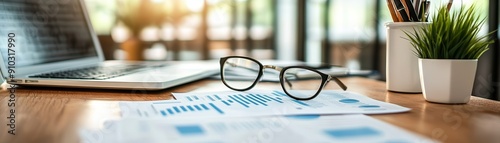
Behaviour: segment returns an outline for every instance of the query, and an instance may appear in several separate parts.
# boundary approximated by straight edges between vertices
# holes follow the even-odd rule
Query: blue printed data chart
[[[157,117],[165,117],[169,118],[180,117],[189,117],[194,116],[198,117],[209,116],[254,116],[277,115],[294,115],[317,114],[348,114],[352,113],[373,114],[391,113],[404,112],[410,109],[393,104],[383,102],[372,99],[365,96],[350,92],[342,91],[323,91],[315,99],[306,101],[302,100],[296,100],[289,97],[281,91],[274,91],[270,90],[262,91],[257,90],[246,92],[237,92],[233,91],[221,92],[199,93],[173,93],[177,100],[152,101],[148,102],[121,102],[120,107],[135,108],[128,114],[123,114],[124,116]]]
[[[215,116],[224,115],[231,116],[264,115],[283,114],[279,111],[269,112],[258,112],[261,110],[267,110],[273,107],[282,107],[289,106],[284,99],[288,98],[280,95],[257,93],[249,93],[237,92],[239,93],[227,94],[222,94],[218,93],[203,95],[188,95],[181,97],[177,97],[178,101],[173,101],[153,102],[151,106],[159,116],[166,117],[175,117],[182,116],[180,117],[193,116]],[[310,106],[302,103],[303,104],[296,104],[293,106],[306,106]],[[151,114],[156,114],[154,113],[148,113]]]
[[[397,105],[379,101],[370,98],[366,96],[351,92],[332,90],[323,90],[315,99],[306,101],[293,99],[283,92],[274,90],[273,91],[267,90],[254,90],[247,92],[236,92],[232,91],[228,92],[204,93],[191,94],[187,93],[174,93],[174,95],[178,100],[185,101],[202,101],[219,103],[236,108],[242,107],[249,108],[269,108],[284,107],[281,109],[292,110],[307,110],[312,109],[316,110],[321,109],[335,110],[335,113],[355,113],[372,114],[391,113],[408,111],[409,109]]]
[[[187,114],[191,114],[195,115],[202,114],[224,114],[223,110],[213,103],[203,103],[191,104],[193,103],[180,104],[177,102],[172,103],[162,102],[163,103],[159,103],[153,104],[154,109],[160,113],[164,117],[180,115]]]
[[[287,95],[283,93],[278,91],[273,91],[271,95],[261,94],[256,93],[256,94],[240,92],[235,93],[231,94],[232,93],[226,94],[216,93],[212,94],[202,95],[191,94],[185,93],[185,95],[181,95],[175,96],[180,100],[181,100],[193,102],[199,101],[210,102],[220,102],[228,106],[242,106],[248,108],[252,106],[268,106],[268,104],[273,103],[283,103],[283,99]],[[182,94],[180,93],[175,93],[178,94]]]
[[[169,121],[158,119],[150,120],[126,119],[117,123],[118,128],[117,133],[123,135],[118,139],[125,140],[140,140],[144,142],[158,143],[167,141],[172,142],[194,143],[197,142],[218,142],[222,143],[245,142],[296,142],[300,143],[321,142],[343,142],[341,143],[360,142],[417,142],[426,143],[435,141],[409,132],[394,126],[364,115],[339,115],[337,116],[309,116],[305,118],[297,116],[273,116],[250,118],[216,118],[200,120],[193,119],[177,120],[169,120]],[[160,135],[155,138],[148,138],[151,134]]]

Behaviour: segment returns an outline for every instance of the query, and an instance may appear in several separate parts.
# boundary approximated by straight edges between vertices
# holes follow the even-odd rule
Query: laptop
[[[1,55],[0,62],[1,75],[8,83],[26,86],[46,86],[88,88],[157,90],[171,87],[204,78],[218,73],[219,67],[216,61],[157,62],[149,61],[105,61],[101,48],[91,25],[83,0],[58,0],[54,1],[34,0],[6,0],[0,3],[0,51]]]

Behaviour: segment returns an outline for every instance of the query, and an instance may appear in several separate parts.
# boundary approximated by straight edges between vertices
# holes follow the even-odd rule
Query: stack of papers
[[[177,100],[170,100],[139,102],[120,102],[123,117],[142,117],[149,118],[153,117],[174,118],[214,117],[236,117],[259,116],[288,115],[331,114],[351,114],[355,113],[368,114],[375,114],[396,113],[408,111],[411,109],[373,99],[352,92],[336,90],[325,90],[313,100],[302,101],[293,99],[289,97],[282,91],[261,90],[254,90],[247,92],[237,92],[233,91],[223,92],[195,93],[175,93],[173,94]]]
[[[174,93],[176,100],[119,102],[123,119],[121,120],[107,122],[109,128],[98,130],[85,130],[81,131],[82,142],[95,143],[109,143],[170,142],[194,143],[207,142],[211,143],[254,142],[376,142],[436,142],[412,133],[362,114],[378,114],[397,113],[409,111],[411,109],[372,99],[354,92],[331,90],[325,90],[313,100],[304,101],[291,99],[283,91],[263,90],[254,90],[247,92],[228,91],[224,92],[189,93]]]
[[[92,143],[163,143],[167,142],[180,143],[233,143],[240,142],[263,143],[317,143],[336,142],[349,143],[354,142],[365,143],[369,142],[392,143],[401,143],[418,142],[425,143],[434,141],[411,133],[394,126],[364,115],[348,115],[326,116],[308,115],[310,116],[271,116],[255,118],[220,118],[175,120],[163,119],[151,119],[147,120],[134,118],[128,118],[118,121],[111,121],[107,124],[115,124],[106,129],[94,131],[87,130],[82,132],[83,142]]]

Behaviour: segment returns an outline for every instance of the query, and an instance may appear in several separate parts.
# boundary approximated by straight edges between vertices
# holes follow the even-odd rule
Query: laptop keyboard
[[[142,65],[117,65],[115,66],[97,66],[78,69],[68,70],[56,72],[46,73],[30,76],[28,77],[35,78],[51,78],[72,79],[87,79],[102,80],[111,78],[128,74],[135,73],[148,66]]]

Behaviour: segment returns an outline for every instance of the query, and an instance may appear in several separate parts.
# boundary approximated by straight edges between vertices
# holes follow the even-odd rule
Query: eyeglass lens
[[[313,97],[320,89],[322,85],[322,76],[318,73],[317,72],[302,68],[289,68],[284,71],[283,72],[283,79],[282,85],[289,95],[297,98],[304,99]]]
[[[253,83],[257,81],[260,70],[260,65],[254,61],[248,59],[242,58],[229,58],[223,63],[222,68],[222,75],[223,79],[226,83],[226,84],[232,88],[242,90],[251,87]],[[243,82],[241,81],[244,80]]]

